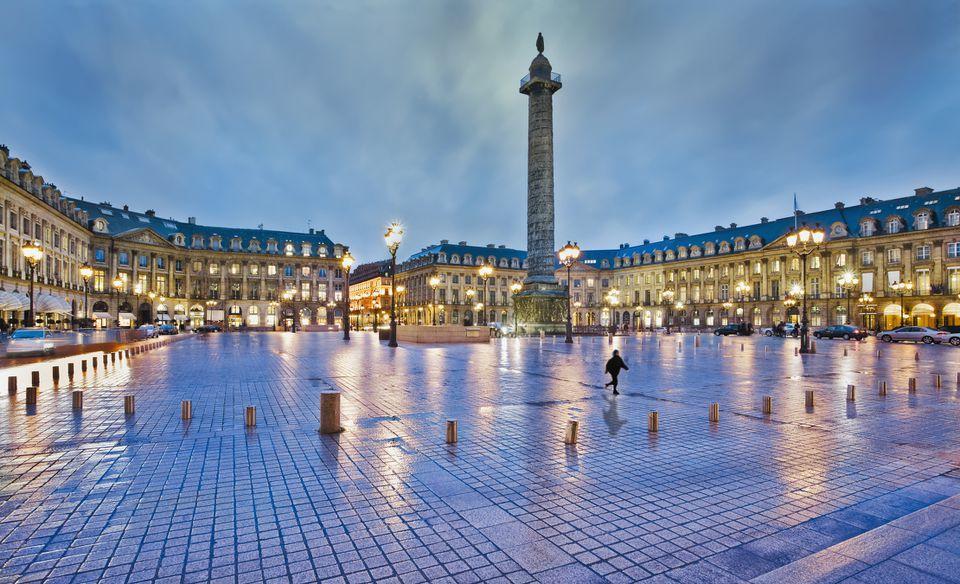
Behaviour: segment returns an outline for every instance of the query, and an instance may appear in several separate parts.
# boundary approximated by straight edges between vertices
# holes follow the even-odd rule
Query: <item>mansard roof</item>
[[[253,239],[260,243],[260,253],[266,253],[266,243],[271,240],[277,242],[280,254],[284,244],[289,242],[298,246],[296,255],[302,255],[299,246],[304,243],[311,243],[311,256],[319,255],[320,246],[326,246],[327,254],[333,256],[335,243],[322,230],[310,233],[244,228],[208,226],[159,217],[115,207],[102,203],[94,203],[86,200],[72,199],[77,207],[87,212],[89,220],[88,227],[92,228],[98,218],[106,222],[107,229],[106,234],[115,237],[139,229],[148,228],[170,241],[177,234],[183,234],[186,247],[190,248],[195,234],[204,238],[204,249],[208,249],[211,237],[220,236],[223,251],[230,251],[230,242],[236,237],[240,237],[242,250],[249,252],[249,244]]]

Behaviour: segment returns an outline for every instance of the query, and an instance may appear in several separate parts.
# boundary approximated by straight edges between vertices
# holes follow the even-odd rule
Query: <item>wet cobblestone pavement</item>
[[[794,356],[795,340],[702,338],[698,348],[692,335],[658,337],[586,338],[572,345],[551,341],[503,339],[479,346],[403,346],[393,351],[362,332],[347,344],[331,333],[249,333],[195,337],[80,376],[54,389],[44,368],[37,406],[25,406],[26,368],[17,395],[0,399],[0,582],[202,582],[634,582],[958,581],[960,575],[960,387],[960,348],[820,341],[818,355]],[[341,390],[345,432],[319,435],[319,393]],[[620,348],[631,369],[622,374],[619,398],[602,389],[602,368],[611,348]],[[578,445],[563,444],[564,427],[571,418],[581,422]],[[459,443],[444,444],[444,422],[459,419]],[[257,427],[244,428],[244,407],[257,406]],[[660,432],[647,432],[647,412],[660,412]],[[193,402],[193,420],[180,420],[180,400]],[[136,396],[136,414],[124,416],[123,395]],[[707,422],[708,404],[720,402],[720,423]],[[73,389],[84,390],[83,410],[70,408]],[[773,396],[773,414],[760,413],[763,395]],[[803,405],[807,388],[815,391],[815,408]],[[856,401],[847,401],[847,384],[856,385]],[[888,395],[878,396],[878,381],[888,382]],[[917,378],[917,392],[908,392],[908,378]]]

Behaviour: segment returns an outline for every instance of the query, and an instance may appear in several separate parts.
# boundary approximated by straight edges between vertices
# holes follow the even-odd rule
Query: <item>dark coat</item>
[[[609,373],[612,375],[618,375],[621,369],[629,370],[629,369],[621,357],[618,355],[610,358],[607,362],[605,368],[605,372]]]

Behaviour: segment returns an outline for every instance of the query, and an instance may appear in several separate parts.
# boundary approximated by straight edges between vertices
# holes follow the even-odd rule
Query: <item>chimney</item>
[[[151,209],[147,209],[149,210],[145,211],[145,215],[149,217],[155,217],[155,211]]]
[[[668,235],[664,235],[663,237],[663,241],[668,241],[670,240],[670,236]]]
[[[676,232],[674,235],[674,239],[678,239],[684,237],[688,237],[688,234],[686,233],[680,232]]]
[[[308,232],[310,235],[314,235],[315,231],[314,232],[314,227],[313,229],[312,227],[308,229]]]
[[[497,247],[500,249],[506,249],[506,246],[503,244],[502,244]]]
[[[761,224],[765,224],[769,222],[769,219],[766,217],[761,217],[760,222]]]
[[[871,197],[861,197],[860,200],[860,204],[862,205],[866,205],[871,204],[875,202],[875,199]]]
[[[440,240],[440,242],[441,245],[445,245],[449,244],[449,240],[447,239],[444,239]]]
[[[735,229],[737,228],[737,224],[735,223],[730,223],[730,229]]]
[[[188,217],[188,224],[195,225],[196,225],[196,217]]]
[[[915,189],[915,195],[923,197],[923,196],[927,196],[933,193],[934,191],[931,187],[921,187]]]
[[[718,232],[723,231],[724,229],[724,227],[720,225],[716,225],[715,227],[715,231]]]
[[[123,207],[124,212],[125,211],[129,211],[129,206],[125,204]]]
[[[459,244],[457,245],[461,246],[465,246],[467,245],[467,241],[461,241],[457,243]]]
[[[650,244],[650,240],[648,239],[644,239],[643,242],[644,245],[646,245]]]
[[[845,204],[841,201],[839,201],[835,203],[835,209],[840,210],[844,209],[845,208]]]
[[[496,248],[496,245],[493,243],[489,243],[485,246],[488,248]]]

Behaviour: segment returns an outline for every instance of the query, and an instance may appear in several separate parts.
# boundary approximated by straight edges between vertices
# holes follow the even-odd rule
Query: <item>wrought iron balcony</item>
[[[532,79],[529,73],[523,77],[520,81],[520,86],[521,88],[528,83]],[[561,76],[559,73],[551,73],[551,81],[558,83],[562,83]]]

